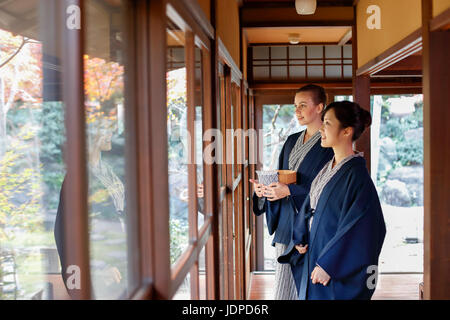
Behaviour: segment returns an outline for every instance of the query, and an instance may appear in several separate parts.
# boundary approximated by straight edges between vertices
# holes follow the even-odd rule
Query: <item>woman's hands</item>
[[[311,275],[311,279],[313,284],[319,283],[325,286],[328,284],[331,278],[326,272],[326,271],[319,266],[316,266],[312,272]]]
[[[264,196],[266,196],[268,201],[275,201],[286,197],[290,195],[290,191],[287,185],[279,182],[275,183],[273,183],[269,185],[269,186],[265,188]]]
[[[254,184],[254,190],[257,196],[258,197],[262,197],[264,196],[264,192],[266,187],[262,184],[260,184],[258,180],[249,179],[250,182]]]
[[[305,246],[301,245],[295,245],[295,247],[300,254],[305,254],[307,251],[308,245],[306,244]]]
[[[271,201],[275,201],[286,197],[290,195],[290,191],[287,185],[279,182],[270,184],[269,186],[265,186],[261,184],[256,180],[250,179],[249,181],[254,184],[254,190],[257,196],[260,197],[267,197],[267,200]]]

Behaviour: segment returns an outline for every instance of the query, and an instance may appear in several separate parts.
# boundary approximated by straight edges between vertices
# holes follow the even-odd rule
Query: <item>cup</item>
[[[262,184],[266,186],[270,185],[271,183],[275,183],[279,181],[278,178],[278,171],[276,170],[257,170],[256,172],[258,176],[258,180],[260,184]]]

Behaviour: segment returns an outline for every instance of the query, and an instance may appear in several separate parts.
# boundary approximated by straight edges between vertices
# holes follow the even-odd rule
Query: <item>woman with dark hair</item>
[[[88,176],[89,186],[88,190],[89,208],[89,230],[91,286],[92,295],[94,299],[115,299],[125,297],[127,293],[127,263],[125,199],[125,190],[123,182],[115,172],[115,168],[104,159],[106,153],[112,150],[112,137],[116,128],[113,122],[99,117],[95,122],[87,124],[88,150]],[[61,274],[68,293],[73,298],[75,288],[70,288],[69,284],[71,278],[68,270],[71,265],[80,265],[75,261],[69,261],[69,254],[73,247],[64,241],[64,222],[66,218],[65,201],[65,187],[71,182],[65,178],[60,193],[60,198],[54,228],[54,236],[61,264]]]
[[[294,227],[292,240],[284,254],[277,259],[281,263],[290,264],[298,290],[299,299],[370,299],[375,291],[378,260],[386,232],[384,220],[377,192],[368,172],[362,153],[358,153],[353,150],[353,144],[371,123],[371,114],[357,104],[349,101],[330,103],[322,114],[323,124],[320,130],[322,147],[333,147],[334,158],[327,163],[312,182],[310,193],[299,212],[294,219]]]
[[[332,149],[321,147],[320,140],[321,114],[326,104],[326,94],[324,88],[310,84],[299,89],[295,96],[296,115],[299,123],[307,126],[306,130],[289,136],[280,152],[278,169],[285,169],[297,171],[297,183],[288,185],[281,183],[275,183],[265,187],[257,181],[253,180],[255,191],[253,198],[253,210],[256,215],[266,214],[267,225],[270,235],[274,234],[272,245],[276,247],[276,258],[283,253],[292,238],[293,219],[295,212],[299,210],[309,192],[311,183],[316,175],[333,156]],[[286,265],[282,265],[275,261],[275,277],[274,300],[297,300],[297,291],[290,267]]]

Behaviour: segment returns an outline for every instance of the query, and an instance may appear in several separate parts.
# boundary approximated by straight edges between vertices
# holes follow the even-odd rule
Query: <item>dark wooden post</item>
[[[65,188],[63,189],[65,202],[64,207],[64,232],[64,243],[67,266],[77,266],[80,271],[80,289],[68,289],[72,299],[91,299],[91,288],[89,258],[88,215],[87,196],[86,140],[85,127],[84,88],[83,64],[84,44],[84,25],[83,20],[84,12],[83,8],[84,0],[65,0],[62,4],[62,16],[67,17],[67,8],[74,6],[80,9],[81,29],[70,29],[65,26],[67,20],[63,19],[64,29],[62,42],[63,74],[63,99],[65,106],[66,148],[64,154],[67,171]],[[63,274],[69,270],[62,270]]]
[[[364,109],[370,112],[371,111],[370,102],[370,75],[363,75],[361,76],[356,76],[354,80],[353,87],[353,91],[354,101],[360,105]],[[356,143],[356,150],[364,152],[364,158],[366,159],[367,165],[369,172],[371,171],[371,152],[370,148],[371,144],[371,139],[370,130],[368,127],[361,136]]]
[[[424,299],[450,299],[450,261],[449,257],[450,251],[450,234],[448,230],[448,222],[450,218],[450,203],[448,199],[448,192],[450,188],[450,127],[447,122],[450,117],[449,105],[450,91],[448,57],[450,53],[450,31],[430,31],[430,23],[432,16],[432,5],[431,0],[422,0],[423,82],[423,96],[424,152]]]
[[[363,75],[357,76],[356,71],[358,67],[357,41],[356,12],[356,6],[354,6],[354,22],[352,28],[352,58],[353,80],[353,92],[354,102],[358,103],[360,106],[370,112],[370,75]],[[367,129],[358,140],[356,144],[356,150],[364,152],[364,158],[366,159],[367,165],[369,172],[371,171],[371,155],[370,150],[371,142],[370,131],[371,130]]]

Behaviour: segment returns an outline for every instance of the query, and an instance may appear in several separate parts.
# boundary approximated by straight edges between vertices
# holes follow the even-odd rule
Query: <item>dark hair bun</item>
[[[365,128],[369,127],[372,123],[372,118],[370,112],[362,108],[358,105],[359,109],[359,116],[361,123],[364,127]]]
[[[322,121],[324,116],[329,110],[333,109],[336,117],[340,123],[341,127],[344,128],[352,127],[354,132],[352,138],[353,142],[359,138],[366,128],[370,126],[372,122],[372,118],[370,112],[362,108],[356,103],[348,101],[340,101],[331,103],[326,107],[322,114]]]

